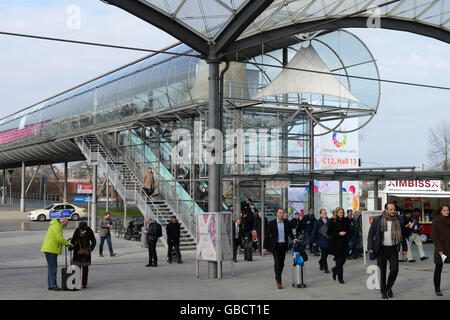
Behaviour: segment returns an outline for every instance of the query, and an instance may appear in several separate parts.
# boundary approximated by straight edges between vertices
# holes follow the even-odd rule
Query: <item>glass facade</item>
[[[198,73],[199,58],[164,54],[157,54],[137,63],[119,70],[82,86],[0,120],[0,150],[6,150],[18,145],[31,144],[58,137],[81,133],[87,130],[138,118],[141,114],[171,109],[181,105],[196,105],[196,96],[190,93],[191,81],[196,81],[204,75]],[[196,53],[184,45],[180,45],[170,50],[178,52]]]

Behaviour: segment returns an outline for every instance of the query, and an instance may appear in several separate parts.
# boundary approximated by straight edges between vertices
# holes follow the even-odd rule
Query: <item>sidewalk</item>
[[[98,244],[92,256],[92,266],[90,267],[88,288],[77,292],[55,292],[47,290],[47,268],[43,253],[39,252],[46,231],[29,231],[27,232],[0,232],[0,299],[86,299],[90,300],[105,299],[198,299],[202,300],[215,299],[259,300],[272,299],[322,299],[333,300],[356,299],[380,300],[379,290],[368,290],[366,284],[368,276],[362,259],[348,260],[344,266],[344,279],[347,284],[341,285],[331,279],[331,274],[325,274],[318,271],[318,257],[311,256],[306,265],[307,289],[291,288],[291,256],[287,254],[283,277],[284,290],[276,289],[273,267],[273,260],[271,256],[261,257],[255,253],[253,262],[244,262],[242,254],[238,256],[238,263],[234,265],[234,278],[231,274],[230,262],[224,262],[223,280],[208,280],[208,270],[206,261],[201,263],[199,280],[195,275],[195,251],[182,251],[184,264],[168,264],[165,260],[167,248],[157,247],[159,268],[145,268],[148,258],[147,249],[141,248],[138,242],[112,238],[113,247],[118,257],[109,257],[107,245],[105,242],[103,259],[98,256]],[[395,295],[394,299],[423,299],[450,300],[450,291],[448,277],[450,270],[446,264],[442,275],[442,285],[443,297],[435,296],[432,282],[434,266],[432,259],[433,244],[426,244],[424,248],[430,259],[413,263],[400,263],[400,272],[393,290]],[[65,230],[63,235],[67,238],[72,236],[73,230]],[[64,264],[64,256],[60,256],[58,260],[59,268]],[[333,265],[332,257],[329,257],[329,266]],[[60,280],[60,269],[58,269],[58,284]],[[417,259],[417,249],[413,252]]]

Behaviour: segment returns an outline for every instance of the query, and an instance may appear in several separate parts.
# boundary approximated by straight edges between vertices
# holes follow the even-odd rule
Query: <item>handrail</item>
[[[124,162],[137,179],[141,185],[142,177],[139,176],[141,172],[139,165],[134,160],[131,155],[131,151],[125,151],[118,145],[112,140],[110,136],[105,134],[106,135],[102,135],[102,140],[106,139],[108,144],[113,146],[117,151],[118,155]],[[195,234],[188,222],[189,218],[188,221],[183,221],[186,228],[192,235],[196,235]],[[177,213],[173,206],[173,205],[169,199],[165,199],[166,203],[173,212]]]
[[[139,185],[140,189],[148,200],[153,206],[153,208],[156,208],[157,212],[161,215],[159,208],[155,204],[152,197],[148,197],[143,188],[142,178],[139,176],[140,170],[137,163],[133,160],[129,152],[124,152],[122,148],[113,141],[109,135],[103,134],[104,135],[97,136],[98,140],[105,145],[111,145],[116,151],[108,150],[112,153],[116,153],[119,158],[123,161],[130,171],[135,181]],[[188,223],[184,223],[185,226],[192,235],[195,235],[190,227]],[[166,203],[173,212],[176,212],[167,200],[166,199]],[[136,201],[137,204],[143,206],[143,204]]]
[[[120,195],[125,199],[127,198],[127,191],[128,191],[126,182],[130,182],[130,180],[126,179],[114,163],[114,162],[109,156],[108,152],[99,144],[95,145],[91,145],[89,141],[84,139],[80,142],[90,151],[91,161],[92,159],[92,149],[97,149],[97,158],[99,164],[102,162],[98,160],[103,160],[105,164],[106,168],[104,168],[107,174],[109,169],[115,176],[116,179],[118,175],[125,183],[125,187],[120,180],[112,180],[113,183],[119,184],[121,188],[117,188],[115,185],[117,191],[120,193],[121,189],[123,189],[123,194]],[[140,196],[143,194],[144,196],[144,200],[138,197],[135,197],[135,200],[141,212],[144,211],[144,216],[147,217],[148,211],[148,201],[153,205],[150,215],[155,217],[156,221],[161,224],[160,220],[158,217],[163,215],[159,209],[155,204],[152,199],[148,197],[143,188],[143,186],[138,179],[134,176],[133,172],[130,172],[135,181],[135,188],[129,191],[136,191],[136,186],[139,186]],[[100,157],[103,158],[103,157],[99,151],[103,151],[106,159],[100,159]],[[155,208],[158,214],[155,215],[153,211]],[[165,230],[163,230],[163,235],[165,234]],[[112,171],[111,166],[113,169]]]

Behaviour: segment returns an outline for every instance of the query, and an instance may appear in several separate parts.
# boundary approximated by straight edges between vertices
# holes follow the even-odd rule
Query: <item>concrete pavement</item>
[[[207,278],[208,271],[206,262],[201,263],[199,280],[195,275],[195,251],[182,251],[184,264],[168,264],[165,260],[166,248],[158,247],[159,268],[145,268],[148,258],[147,250],[140,247],[140,243],[113,238],[113,247],[118,257],[109,258],[106,242],[104,249],[105,258],[98,257],[98,243],[92,257],[92,266],[90,267],[88,288],[77,292],[55,292],[47,290],[47,269],[44,254],[39,252],[46,231],[28,231],[26,232],[0,232],[0,299],[167,299],[198,299],[202,300],[217,299],[257,300],[274,299],[323,299],[332,300],[357,299],[380,300],[379,290],[368,290],[366,282],[369,275],[362,259],[347,261],[344,267],[344,277],[346,284],[342,285],[332,280],[331,274],[324,274],[318,270],[318,257],[311,256],[306,265],[307,288],[299,289],[291,288],[291,256],[287,255],[283,276],[284,290],[278,290],[275,285],[272,256],[261,257],[255,254],[253,262],[244,262],[242,254],[238,258],[238,263],[234,265],[235,276],[231,275],[230,262],[224,263],[223,280],[211,280]],[[450,299],[449,283],[448,279],[449,271],[448,265],[444,266],[441,287],[444,297],[435,296],[432,282],[434,266],[432,259],[433,244],[425,244],[425,250],[430,259],[413,263],[401,263],[399,276],[393,289],[396,299],[427,299],[437,300]],[[65,229],[64,235],[67,239],[72,236],[73,230]],[[59,256],[58,261],[60,268],[64,263],[64,256]],[[328,261],[330,266],[334,265],[331,256]],[[58,283],[60,283],[60,269],[58,269]],[[417,248],[413,253],[417,258]]]

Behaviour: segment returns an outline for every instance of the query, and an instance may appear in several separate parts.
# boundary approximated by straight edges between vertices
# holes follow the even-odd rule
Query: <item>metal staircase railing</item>
[[[105,149],[101,146],[100,142],[92,144],[87,137],[76,139],[76,142],[87,159],[89,163],[95,163],[102,169],[121,197],[126,201],[130,194],[129,191],[134,195],[134,201],[144,217],[150,217],[161,224],[159,217],[163,215],[154,203],[152,198],[145,193],[142,184],[126,166],[121,166],[121,169],[125,171],[129,171],[127,176],[119,169],[117,164],[112,160]],[[163,244],[167,247],[167,237],[165,228],[162,228],[163,235],[162,240]],[[152,208],[149,207],[149,202],[152,206]],[[156,209],[156,213],[157,214],[152,210]]]
[[[130,152],[116,144],[114,140],[107,134],[102,135],[98,136],[99,140],[105,145],[109,146],[109,150],[112,154],[116,154],[116,159],[121,159],[124,163],[138,179],[137,180],[142,184],[143,177],[142,176],[142,171],[140,167],[132,157]],[[193,223],[193,219],[189,219],[183,211],[181,216],[180,211],[176,211],[172,202],[167,199],[164,199],[168,207],[174,212],[178,219],[192,236],[195,240],[195,234],[192,230]],[[160,185],[160,194],[163,190]],[[190,215],[190,211],[186,214]]]

